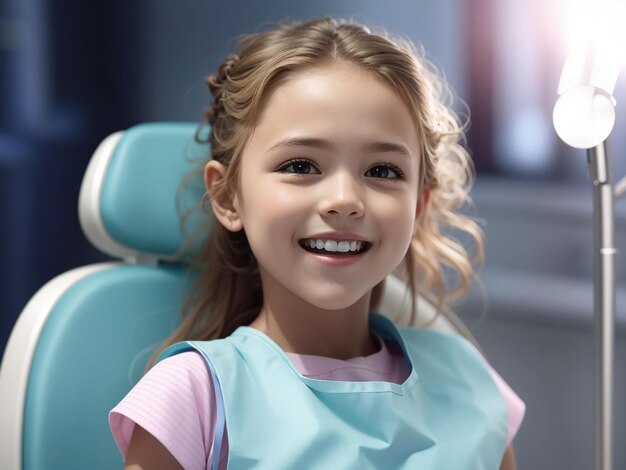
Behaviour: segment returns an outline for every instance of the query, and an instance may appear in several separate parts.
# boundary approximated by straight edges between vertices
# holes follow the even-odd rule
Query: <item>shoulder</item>
[[[142,392],[149,392],[154,395],[162,393],[166,395],[173,394],[188,393],[195,396],[206,394],[207,388],[212,388],[212,384],[206,362],[202,355],[195,351],[186,351],[168,357],[155,364],[145,375],[135,388],[139,388]]]
[[[523,420],[526,409],[525,403],[499,374],[474,344],[466,338],[459,334],[426,328],[414,328],[408,327],[401,330],[420,347],[429,349],[437,343],[441,348],[440,361],[451,362],[451,347],[457,351],[453,354],[465,355],[487,372],[491,380],[496,387],[506,407],[507,417],[507,447],[511,444],[519,429]]]
[[[466,393],[477,394],[482,397],[491,396],[497,397],[499,393],[482,357],[476,348],[466,339],[458,334],[440,331],[429,328],[421,328],[410,327],[397,329],[405,345],[407,354],[417,370],[422,384],[436,388],[440,388],[443,383],[450,394]]]
[[[446,360],[449,355],[456,354],[480,361],[482,360],[482,355],[474,345],[467,339],[460,334],[451,332],[438,330],[433,328],[411,327],[399,327],[398,330],[405,341],[408,347],[414,350],[422,350],[432,354],[436,350],[439,354],[433,358],[441,360]]]
[[[136,423],[155,437],[185,467],[196,468],[200,464],[205,465],[208,452],[212,443],[212,434],[206,431],[211,428],[215,411],[214,388],[204,359],[199,353],[189,351],[165,358],[150,369],[143,377],[111,412],[109,416],[109,423],[116,442],[123,456],[125,455]]]
[[[157,400],[165,403],[174,400],[182,394],[195,396],[206,393],[208,387],[212,386],[204,358],[198,353],[194,351],[188,351],[165,358],[153,366],[132,389],[122,402],[132,398],[134,400]]]
[[[165,358],[156,364],[148,371],[146,375],[151,374],[175,374],[180,373],[196,375],[206,375],[206,366],[205,361],[201,354],[193,350],[188,350]]]
[[[507,448],[511,445],[514,438],[517,434],[524,418],[526,409],[526,404],[481,354],[480,356],[493,380],[497,386],[507,407],[507,422],[508,426],[507,443]]]
[[[112,413],[127,409],[137,410],[141,409],[142,413],[151,414],[145,418],[156,418],[151,415],[159,412],[161,421],[170,412],[175,411],[184,402],[197,402],[200,406],[203,400],[210,394],[213,387],[204,359],[200,354],[193,351],[189,351],[174,355],[163,360],[154,365],[130,391],[114,409]],[[149,403],[151,407],[145,407]]]

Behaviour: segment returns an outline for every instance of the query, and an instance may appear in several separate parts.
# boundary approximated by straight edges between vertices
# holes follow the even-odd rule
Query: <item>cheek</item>
[[[304,197],[299,196],[297,192],[291,191],[287,188],[283,189],[274,187],[268,188],[264,191],[260,191],[257,195],[257,200],[256,205],[267,220],[270,225],[281,224],[284,226],[290,226],[290,220],[298,219],[298,216],[304,213],[304,207],[311,198]]]
[[[396,200],[386,204],[382,204],[378,207],[379,219],[379,226],[382,230],[383,240],[387,240],[386,246],[386,250],[391,250],[388,255],[394,258],[399,257],[398,261],[403,258],[414,234],[415,226],[415,205],[409,201],[400,202]]]
[[[287,211],[294,206],[302,203],[301,199],[302,199],[301,191],[294,190],[294,188],[279,186],[273,189],[273,191],[269,191],[264,195],[268,200],[268,204],[276,205],[276,207],[282,211]]]
[[[257,183],[252,191],[246,191],[244,208],[244,227],[247,231],[250,242],[261,247],[267,244],[269,240],[282,240],[291,233],[296,231],[297,227],[301,225],[303,215],[307,214],[304,206],[312,199],[303,193],[304,198],[288,188],[281,188],[280,185]]]
[[[390,199],[381,199],[376,204],[376,210],[381,220],[390,224],[389,226],[384,226],[387,228],[395,228],[401,231],[411,230],[415,219],[416,207],[415,202],[407,199],[388,198]]]

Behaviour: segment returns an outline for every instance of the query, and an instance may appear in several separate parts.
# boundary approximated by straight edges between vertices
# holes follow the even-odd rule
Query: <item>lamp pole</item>
[[[595,377],[596,465],[596,470],[611,470],[613,466],[612,462],[613,450],[612,427],[614,357],[615,272],[614,267],[617,251],[614,246],[614,201],[615,195],[611,180],[611,165],[605,141],[587,151],[590,178],[593,186],[594,226],[594,282],[595,340]]]
[[[573,31],[576,39],[563,67],[558,87],[559,96],[553,111],[553,122],[557,133],[564,142],[574,148],[586,149],[590,179],[593,186],[594,232],[594,332],[595,352],[594,356],[595,406],[595,470],[613,470],[613,410],[615,299],[615,259],[617,252],[614,245],[614,201],[626,191],[626,176],[613,187],[611,173],[612,164],[607,149],[607,140],[615,124],[615,101],[613,94],[623,61],[624,47],[626,40],[626,1],[600,0],[594,2],[584,1],[579,4],[578,26]]]

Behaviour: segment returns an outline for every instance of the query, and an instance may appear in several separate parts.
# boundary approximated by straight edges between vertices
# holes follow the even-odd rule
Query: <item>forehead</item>
[[[256,151],[266,150],[277,140],[304,136],[328,140],[339,146],[361,145],[365,141],[381,140],[392,141],[405,146],[417,155],[418,147],[417,130],[408,107],[396,92],[389,86],[371,74],[353,65],[334,63],[306,70],[293,75],[271,92],[266,101],[249,144]]]

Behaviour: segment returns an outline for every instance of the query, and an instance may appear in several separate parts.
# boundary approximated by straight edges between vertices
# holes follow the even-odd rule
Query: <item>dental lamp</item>
[[[626,190],[626,177],[614,187],[611,180],[611,163],[607,150],[606,143],[615,123],[615,100],[613,96],[623,57],[626,53],[626,37],[623,31],[626,18],[626,4],[617,2],[599,2],[602,12],[598,8],[593,16],[586,18],[587,28],[577,32],[594,32],[591,36],[578,41],[569,53],[562,71],[558,88],[559,97],[553,109],[553,122],[557,134],[565,143],[577,149],[586,149],[589,173],[593,188],[594,226],[594,278],[595,384],[596,470],[611,470],[613,455],[612,422],[613,400],[615,280],[614,213],[614,200]]]

